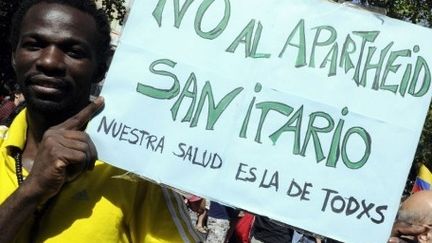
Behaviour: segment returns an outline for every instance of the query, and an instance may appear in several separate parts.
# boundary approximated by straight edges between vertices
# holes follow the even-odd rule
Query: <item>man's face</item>
[[[21,86],[29,108],[44,114],[53,114],[61,117],[73,114],[85,106],[88,102],[91,84],[96,81],[97,68],[96,51],[97,40],[96,35],[97,31],[95,21],[92,16],[70,6],[52,3],[40,3],[31,7],[23,18],[17,47],[13,54],[13,61],[18,81]]]

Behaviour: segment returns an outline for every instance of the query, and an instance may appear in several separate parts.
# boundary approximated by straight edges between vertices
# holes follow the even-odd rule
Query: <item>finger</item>
[[[400,242],[399,238],[395,237],[391,237],[388,241],[388,243],[400,243]]]
[[[55,152],[53,153],[57,154],[56,159],[62,161],[63,166],[76,165],[82,165],[81,167],[85,168],[86,161],[88,160],[88,156],[86,151],[78,150],[66,147],[62,147]]]
[[[85,152],[90,150],[90,147],[87,141],[86,140],[82,141],[73,139],[69,139],[63,138],[58,141],[59,144],[64,147],[72,150],[76,150],[78,151]]]
[[[90,140],[91,140],[89,136],[86,132],[81,131],[69,130],[62,130],[60,133],[60,134],[63,138],[71,140],[75,140],[83,142],[87,142],[86,143]]]
[[[90,160],[89,158],[88,163],[86,169],[89,170],[93,170],[95,165],[96,160],[98,159],[96,147],[92,141],[93,140],[89,140],[89,143],[88,143],[90,150],[89,149],[90,155]]]
[[[88,151],[75,151],[76,156],[73,157],[77,159],[78,160],[72,159],[68,160],[68,164],[66,167],[66,182],[69,182],[74,180],[85,171],[89,170],[94,168],[95,159],[90,159],[88,155],[92,152]]]
[[[97,99],[89,104],[79,112],[62,123],[54,127],[54,128],[58,129],[69,130],[80,130],[92,117],[94,115],[103,107],[104,101],[103,97],[98,97]]]
[[[52,144],[47,147],[53,147],[59,145],[60,148],[56,150],[59,153],[53,156],[62,156],[62,148],[66,148],[74,150],[81,151],[87,155],[84,161],[87,165],[85,168],[90,170],[93,169],[95,161],[97,158],[97,152],[96,147],[92,141],[87,133],[81,131],[67,130],[60,130],[51,129],[44,134],[44,140],[46,144]]]
[[[94,167],[95,162],[97,159],[97,152],[96,147],[93,142],[89,139],[83,139],[82,137],[78,137],[82,140],[74,139],[68,139],[64,138],[59,141],[59,144],[66,148],[74,150],[83,152],[85,155],[85,157],[83,161],[85,165],[82,170],[92,170]],[[80,160],[79,156],[77,158],[72,160]],[[87,138],[89,136],[85,134]]]

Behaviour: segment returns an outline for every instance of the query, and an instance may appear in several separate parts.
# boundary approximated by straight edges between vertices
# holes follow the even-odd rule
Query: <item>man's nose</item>
[[[54,76],[60,76],[64,75],[66,66],[65,63],[65,56],[62,50],[55,46],[47,46],[41,50],[40,55],[37,60],[36,63],[36,68],[40,71],[47,75]]]

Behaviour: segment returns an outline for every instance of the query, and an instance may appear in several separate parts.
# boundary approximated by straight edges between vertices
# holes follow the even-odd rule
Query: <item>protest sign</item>
[[[198,0],[135,0],[103,89],[106,105],[104,111],[90,122],[88,130],[98,149],[99,157],[104,161],[164,184],[273,218],[310,231],[347,242],[386,242],[397,211],[402,190],[413,158],[430,100],[430,60],[432,32],[428,29],[360,10],[320,0]]]

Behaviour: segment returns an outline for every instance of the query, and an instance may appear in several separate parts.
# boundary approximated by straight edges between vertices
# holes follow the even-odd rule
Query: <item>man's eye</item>
[[[82,49],[76,48],[72,48],[67,51],[67,55],[68,55],[73,58],[78,59],[84,58],[86,57],[86,53]]]
[[[38,42],[32,41],[27,41],[22,44],[22,47],[25,48],[25,49],[30,51],[34,51],[38,50],[42,48],[42,44]]]

